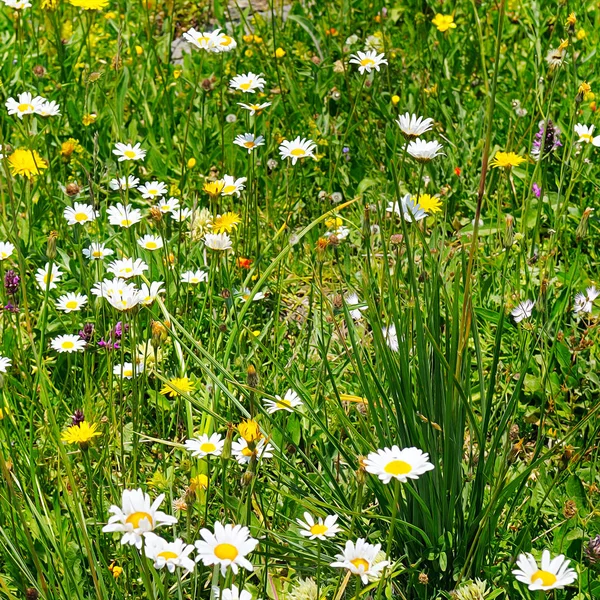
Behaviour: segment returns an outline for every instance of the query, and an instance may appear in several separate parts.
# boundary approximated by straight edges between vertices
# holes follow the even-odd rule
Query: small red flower
[[[463,170],[459,167],[455,167],[454,170],[456,176],[460,176],[462,171]]]
[[[244,269],[250,269],[252,262],[252,260],[248,258],[238,257],[237,260],[237,266]]]

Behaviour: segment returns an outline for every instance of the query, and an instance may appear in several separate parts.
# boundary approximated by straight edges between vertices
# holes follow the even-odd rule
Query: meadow
[[[597,600],[600,596],[600,378],[598,372],[600,225],[598,218],[600,139],[597,114],[599,5],[592,0],[255,0],[1,0],[0,13],[0,598],[36,600],[190,600],[520,600]]]

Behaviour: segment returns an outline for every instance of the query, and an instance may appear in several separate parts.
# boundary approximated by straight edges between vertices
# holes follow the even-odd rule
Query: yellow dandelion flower
[[[276,59],[277,58],[283,58],[286,54],[285,50],[282,49],[284,48],[278,47],[275,52]]]
[[[427,194],[421,194],[418,199],[418,203],[423,210],[429,214],[433,214],[441,212],[442,204],[438,197]]]
[[[587,35],[587,34],[584,29],[581,29],[577,31],[576,36],[578,40],[580,40],[584,39]]]
[[[518,166],[522,163],[526,161],[526,159],[513,152],[506,152],[498,151],[489,165],[496,168],[501,168],[510,169]]]
[[[40,175],[48,166],[45,160],[34,150],[23,149],[19,148],[14,151],[8,159],[10,168],[13,175],[20,175],[31,179],[34,176]]]
[[[100,10],[104,8],[109,5],[109,0],[69,0],[69,3],[74,6],[80,8],[84,10]]]
[[[238,426],[238,430],[242,438],[249,444],[257,441],[262,438],[262,433],[260,432],[260,428],[257,422],[253,420],[249,419],[240,423]]]
[[[577,20],[576,14],[573,12],[571,12],[568,16],[566,22],[568,26],[574,26]]]
[[[230,233],[233,229],[237,228],[237,226],[241,221],[240,215],[234,212],[227,212],[222,215],[218,215],[214,220],[213,225],[213,233]]]
[[[328,229],[338,229],[342,226],[343,222],[341,218],[337,217],[332,217],[325,220],[325,224]]]
[[[391,99],[392,104],[395,106],[400,102],[400,97],[397,95],[393,95]]]
[[[438,13],[432,21],[432,22],[440,32],[445,32],[451,29],[457,28],[455,23],[453,15],[445,15]]]
[[[203,474],[199,474],[195,477],[191,477],[189,487],[192,492],[196,492],[196,491],[201,489],[203,490],[207,489],[208,485],[208,479],[207,475]]]
[[[182,393],[189,393],[195,390],[195,385],[193,381],[186,377],[178,378],[174,378],[170,379],[168,383],[164,384],[160,391],[161,394],[170,396],[172,398],[178,396]]]
[[[561,42],[558,48],[558,51],[564,51],[569,45],[569,40],[567,39],[563,39],[565,40],[561,40]]]
[[[216,181],[207,181],[204,183],[203,190],[212,198],[217,198],[221,193],[226,183],[222,180],[218,180]]]
[[[82,447],[87,447],[93,438],[101,435],[101,432],[97,431],[98,424],[93,423],[91,424],[84,420],[79,424],[71,426],[63,432],[61,439],[64,443],[71,444],[78,444]]]
[[[82,122],[84,126],[88,126],[96,122],[97,118],[97,114],[95,113],[91,113],[83,116]]]

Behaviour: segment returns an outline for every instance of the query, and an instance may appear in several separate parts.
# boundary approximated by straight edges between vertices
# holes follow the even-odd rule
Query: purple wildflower
[[[5,273],[4,282],[5,290],[8,295],[14,296],[18,291],[20,280],[19,275],[15,271],[11,269]]]
[[[84,412],[78,409],[77,410],[76,409],[71,417],[72,421],[72,426],[79,426],[85,419]]]
[[[542,158],[545,158],[552,154],[557,148],[562,146],[560,139],[561,131],[550,119],[546,122],[543,120],[539,122],[539,129],[535,136],[531,152],[531,154],[537,161],[542,151]]]
[[[537,183],[533,183],[532,187],[532,191],[538,199],[541,195],[541,188]]]

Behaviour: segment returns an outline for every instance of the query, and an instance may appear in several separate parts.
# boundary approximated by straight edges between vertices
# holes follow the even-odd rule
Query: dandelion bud
[[[573,517],[577,514],[577,507],[575,501],[571,500],[567,500],[564,505],[563,510],[563,514],[566,519],[569,519]]]
[[[227,432],[223,449],[221,456],[222,460],[228,460],[231,456],[231,449],[233,436],[235,431],[235,427],[232,423],[228,423],[227,428]]]
[[[259,378],[256,370],[254,366],[250,363],[247,370],[247,383],[249,387],[253,388],[257,388],[259,382]]]
[[[576,233],[576,241],[579,242],[585,238],[587,234],[588,230],[588,223],[590,215],[594,209],[589,207],[584,210],[580,223],[577,228]]]
[[[505,218],[505,224],[506,228],[504,234],[504,248],[507,249],[511,248],[514,242],[514,219],[512,215],[507,215]]]
[[[51,231],[48,237],[46,255],[49,260],[53,260],[57,257],[56,241],[58,237],[58,232],[54,231]]]
[[[333,298],[332,302],[334,310],[338,311],[342,308],[343,304],[343,299],[342,295],[338,294],[335,294]]]
[[[192,158],[189,159],[187,163],[187,167],[188,169],[192,169],[196,164],[197,163],[196,159],[192,157]]]
[[[242,487],[249,487],[252,482],[254,478],[254,474],[250,471],[246,471],[243,475],[240,482]]]
[[[358,459],[359,467],[356,472],[356,476],[358,485],[361,486],[365,484],[366,480],[366,474],[365,463],[366,457],[360,455]]]
[[[158,321],[152,321],[151,328],[151,344],[155,350],[161,346],[166,340],[168,336],[166,328]]]
[[[151,220],[158,224],[159,223],[163,220],[163,214],[159,207],[157,206],[152,206],[149,212],[149,216]]]
[[[46,74],[46,69],[41,65],[36,65],[33,69],[33,71],[34,75],[40,78],[45,76],[44,75]]]
[[[81,189],[77,182],[71,182],[66,185],[65,190],[67,196],[72,197],[77,195],[80,193]]]
[[[600,567],[600,534],[590,540],[585,547],[584,552],[586,558],[589,563],[596,568]]]

